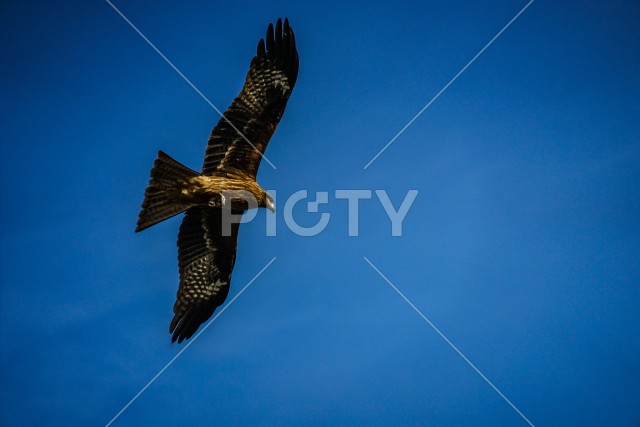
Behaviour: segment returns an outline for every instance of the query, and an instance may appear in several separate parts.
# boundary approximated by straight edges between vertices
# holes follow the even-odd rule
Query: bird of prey
[[[223,304],[228,294],[235,260],[239,223],[230,223],[230,233],[223,233],[223,210],[228,209],[235,214],[241,214],[251,207],[243,197],[234,198],[241,190],[250,193],[255,199],[257,206],[275,210],[274,202],[271,196],[256,183],[256,176],[264,151],[280,120],[297,79],[299,60],[293,31],[287,20],[278,19],[276,25],[269,24],[265,38],[259,41],[256,54],[251,61],[243,88],[214,128],[208,140],[202,172],[197,172],[181,164],[160,150],[154,163],[137,224],[136,233],[157,223],[186,211],[180,227],[177,241],[180,282],[169,331],[172,335],[172,342],[180,342],[191,337],[203,322],[210,318],[217,307]]]

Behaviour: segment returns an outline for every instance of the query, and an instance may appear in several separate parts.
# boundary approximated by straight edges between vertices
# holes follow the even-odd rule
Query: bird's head
[[[275,213],[275,202],[271,195],[265,191],[264,196],[264,207],[268,209],[272,212]]]

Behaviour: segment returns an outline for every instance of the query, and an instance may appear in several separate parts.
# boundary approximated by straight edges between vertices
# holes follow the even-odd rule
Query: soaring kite
[[[286,18],[283,23],[279,18],[274,28],[270,23],[265,38],[259,41],[256,55],[252,60],[243,88],[214,128],[208,141],[202,173],[195,172],[160,151],[151,171],[151,178],[145,194],[137,225],[136,233],[157,223],[186,211],[180,227],[177,244],[180,282],[174,309],[174,316],[169,328],[173,342],[190,338],[204,321],[210,318],[217,307],[224,303],[228,293],[235,260],[239,223],[230,223],[230,230],[223,232],[224,208],[235,214],[241,214],[251,207],[242,193],[254,196],[257,206],[275,211],[273,198],[256,183],[256,174],[265,149],[281,118],[296,81],[299,63],[294,34]]]

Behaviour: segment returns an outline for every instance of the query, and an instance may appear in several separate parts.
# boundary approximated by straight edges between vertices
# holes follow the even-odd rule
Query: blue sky
[[[340,425],[525,426],[525,421],[364,261],[365,255],[536,425],[638,425],[640,385],[640,190],[640,7],[634,2],[554,2],[537,0],[365,171],[363,167],[527,2],[518,1],[455,1],[349,3],[255,2],[238,3],[146,1],[113,3],[217,106],[224,110],[241,88],[252,54],[268,23],[287,15],[296,32],[301,63],[298,83],[266,155],[278,168],[263,163],[257,180],[278,193],[278,236],[265,237],[264,212],[241,229],[231,298],[274,257],[278,259],[115,421],[114,425]],[[0,423],[4,425],[105,425],[182,347],[170,344],[168,330],[178,279],[175,244],[179,221],[175,218],[136,235],[133,231],[154,155],[159,148],[196,170],[201,167],[206,140],[218,116],[105,1],[2,3],[2,97],[0,285]],[[284,226],[282,198],[300,189],[329,192],[330,224],[324,232],[312,238],[297,236]],[[396,206],[410,188],[420,191],[404,222],[402,237],[391,237],[391,224],[376,197],[360,203],[360,237],[348,237],[346,201],[333,198],[335,189],[385,189]],[[301,205],[294,213],[301,224],[311,225],[319,218]]]

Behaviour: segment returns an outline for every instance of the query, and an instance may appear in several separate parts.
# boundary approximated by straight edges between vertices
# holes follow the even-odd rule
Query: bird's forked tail
[[[199,173],[183,165],[172,158],[162,151],[158,151],[158,156],[151,171],[151,179],[145,193],[135,232],[139,232],[153,225],[176,215],[191,207],[193,205],[176,202],[175,195],[180,189],[181,185],[185,179],[200,175]],[[174,197],[170,197],[173,193]]]

